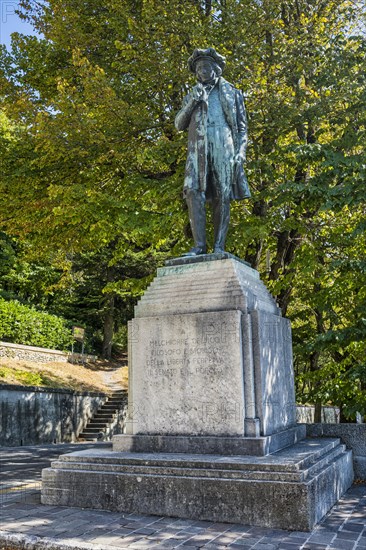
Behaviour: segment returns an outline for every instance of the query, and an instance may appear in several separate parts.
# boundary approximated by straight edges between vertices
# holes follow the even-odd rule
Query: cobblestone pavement
[[[117,513],[62,507],[46,506],[40,505],[39,487],[32,490],[25,489],[6,496],[0,504],[0,550],[12,550],[16,548],[46,550],[85,549],[89,550],[146,549],[169,549],[178,548],[182,550],[227,548],[231,549],[280,550],[312,549],[343,550],[366,549],[366,483],[353,486],[315,529],[311,533],[291,532],[275,529],[142,515]]]
[[[40,482],[42,469],[50,467],[51,461],[56,459],[62,454],[69,453],[76,451],[90,449],[112,449],[112,444],[103,442],[101,443],[78,443],[48,444],[32,446],[12,447],[0,447],[0,499],[2,493],[8,488],[14,486],[20,486],[26,484]]]

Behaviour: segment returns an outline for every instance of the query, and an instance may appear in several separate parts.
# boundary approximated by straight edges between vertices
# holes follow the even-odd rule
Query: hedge
[[[21,304],[17,301],[6,301],[0,297],[0,340],[26,345],[30,345],[66,351],[70,349],[72,340],[72,332],[65,319],[43,312],[38,311],[32,307],[26,306]]]

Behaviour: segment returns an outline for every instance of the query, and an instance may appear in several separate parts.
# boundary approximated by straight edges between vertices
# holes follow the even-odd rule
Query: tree
[[[61,287],[65,290],[54,302],[52,306],[52,311],[87,326],[87,336],[94,349],[99,350],[104,358],[111,359],[113,338],[133,315],[133,307],[146,286],[147,281],[151,280],[151,272],[156,270],[158,259],[153,254],[147,255],[145,250],[132,252],[131,250],[117,250],[117,243],[111,243],[108,247],[95,251],[76,254],[70,257],[69,268]]]
[[[359,3],[329,0],[233,0],[205,2],[113,0],[45,0],[41,3],[21,2],[23,12],[46,37],[42,40],[14,35],[12,53],[2,53],[3,108],[8,122],[1,141],[5,168],[1,182],[0,209],[6,231],[30,240],[44,250],[61,250],[68,254],[113,252],[103,272],[104,292],[111,310],[114,299],[107,289],[118,289],[120,272],[108,269],[134,254],[146,265],[151,257],[161,261],[168,252],[176,256],[188,246],[189,231],[181,195],[187,138],[175,132],[172,121],[186,91],[186,59],[195,47],[214,46],[229,59],[226,78],[245,89],[251,129],[247,170],[253,193],[253,202],[233,204],[228,250],[244,257],[262,272],[285,314],[293,320],[300,399],[341,404],[348,415],[355,415],[351,400],[361,403],[364,390],[354,393],[362,372],[361,347],[363,307],[359,299],[359,286],[364,280],[364,268],[355,255],[364,252],[363,227],[358,220],[363,217],[365,98],[365,39],[355,25],[365,17],[365,8]],[[138,277],[131,270],[122,284],[137,294],[147,279],[136,266]],[[341,303],[342,289],[346,283],[350,306]],[[337,347],[333,340],[340,332],[348,337]],[[341,378],[351,385],[342,391]]]

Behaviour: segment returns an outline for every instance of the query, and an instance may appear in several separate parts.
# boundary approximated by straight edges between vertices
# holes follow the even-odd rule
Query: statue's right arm
[[[192,114],[197,104],[197,100],[192,97],[192,94],[188,94],[185,98],[181,110],[177,114],[175,120],[175,126],[178,131],[182,131],[186,129],[189,125]]]

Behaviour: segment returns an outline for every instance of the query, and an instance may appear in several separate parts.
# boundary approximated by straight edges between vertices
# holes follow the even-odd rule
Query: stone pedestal
[[[289,321],[281,317],[280,310],[255,271],[242,261],[226,253],[171,260],[161,269],[135,309],[135,318],[129,323],[129,409],[126,434],[113,437],[113,452],[79,452],[63,456],[43,473],[42,501],[46,504],[67,505],[249,524],[301,530],[311,529],[352,483],[353,474],[350,454],[337,438],[318,441],[305,439],[305,426],[297,425],[292,362],[291,333]]]
[[[158,274],[135,309],[135,317],[129,324],[129,359],[131,367],[129,383],[129,434],[239,436],[257,437],[268,436],[295,426],[296,416],[290,325],[288,320],[281,317],[279,308],[259,278],[258,272],[239,260],[228,255],[214,261],[206,260],[220,255],[207,255],[172,264],[158,270]]]

